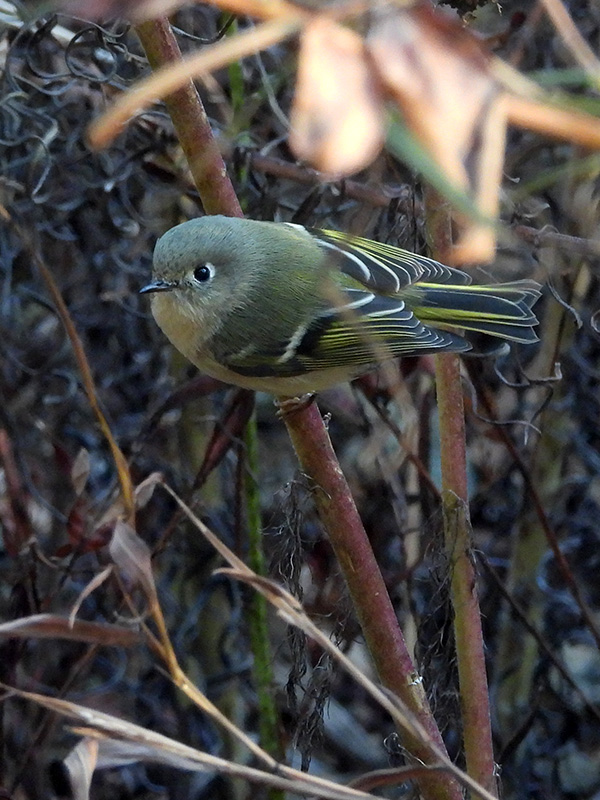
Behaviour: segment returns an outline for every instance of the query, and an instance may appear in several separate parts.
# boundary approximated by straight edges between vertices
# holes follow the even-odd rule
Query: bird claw
[[[295,397],[275,400],[275,404],[278,408],[277,415],[280,419],[303,410],[309,407],[316,400],[316,393],[311,392]]]

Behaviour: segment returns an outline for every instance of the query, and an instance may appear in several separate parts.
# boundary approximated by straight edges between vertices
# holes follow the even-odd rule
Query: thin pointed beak
[[[155,280],[145,286],[139,290],[139,294],[168,291],[175,288],[175,284],[167,281],[161,280]]]

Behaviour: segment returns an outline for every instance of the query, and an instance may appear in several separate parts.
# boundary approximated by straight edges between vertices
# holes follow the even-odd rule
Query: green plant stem
[[[451,571],[451,593],[454,615],[454,632],[459,679],[465,755],[468,774],[492,793],[497,793],[483,637],[477,587],[477,576],[472,555],[473,544],[468,505],[467,470],[464,409],[459,356],[455,354],[436,355],[436,382],[441,444],[442,499],[445,543]],[[436,193],[429,189],[426,196],[427,219],[433,258],[437,252],[450,252],[450,226],[446,203],[441,203]]]
[[[253,592],[249,617],[250,638],[253,655],[253,671],[260,713],[259,728],[261,745],[269,754],[282,761],[285,754],[278,733],[278,717],[273,690],[274,681],[272,665],[273,661],[269,637],[268,620],[268,604],[266,598],[258,592]],[[267,572],[263,543],[263,535],[260,508],[260,496],[257,477],[259,465],[258,450],[258,434],[255,410],[245,428],[245,452],[246,458],[245,481],[246,513],[248,537],[248,562],[251,569],[260,576],[266,576]],[[269,789],[269,798],[284,798],[281,790]]]
[[[423,687],[410,656],[383,578],[347,483],[341,470],[317,406],[313,403],[300,411],[285,414],[284,418],[302,469],[314,482],[314,501],[342,569],[365,639],[381,682],[391,691],[402,699],[426,729],[431,739],[440,749],[445,750],[443,741],[429,706]],[[423,796],[428,798],[457,800],[462,797],[461,789],[450,775],[439,773],[432,773],[418,780]],[[412,755],[426,764],[436,761],[426,743],[406,737],[405,745]]]
[[[227,172],[198,93],[191,79],[184,87],[166,98],[165,102],[200,196],[205,212],[209,214],[219,213],[234,216],[242,216],[241,208]],[[250,638],[254,661],[254,673],[260,712],[259,726],[262,747],[275,758],[282,760],[283,753],[278,736],[278,718],[272,691],[272,657],[268,633],[266,600],[256,592],[252,600],[249,616]],[[255,480],[258,460],[256,420],[254,414],[246,427],[247,465],[247,478],[245,482],[250,565],[260,576],[265,574],[258,490]],[[168,20],[162,18],[141,23],[136,29],[151,66],[155,69],[181,59],[181,53]],[[281,800],[283,793],[281,789],[269,789],[270,800]]]

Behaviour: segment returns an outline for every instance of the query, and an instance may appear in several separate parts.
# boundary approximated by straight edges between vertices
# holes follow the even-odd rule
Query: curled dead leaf
[[[157,604],[157,595],[152,570],[150,549],[131,526],[119,519],[115,525],[113,535],[109,547],[109,552],[120,575],[129,585],[141,587],[152,608]]]
[[[296,91],[291,116],[290,146],[298,157],[308,161],[321,171],[332,174],[349,174],[366,167],[375,157],[383,145],[384,135],[383,117],[384,113],[381,90],[365,56],[364,42],[359,35],[324,16],[315,16],[302,32]]]
[[[97,764],[99,741],[91,738],[84,738],[72,749],[63,762],[68,775],[72,794],[73,800],[89,800],[92,780]]]
[[[71,468],[71,479],[77,496],[80,496],[84,491],[90,472],[90,458],[89,453],[85,448],[81,448],[76,457]]]
[[[140,643],[140,635],[132,629],[106,623],[99,623],[81,620],[72,621],[67,617],[54,614],[39,614],[21,618],[0,624],[0,640],[17,638],[22,639],[32,638],[57,640],[62,639],[106,646],[129,647]]]
[[[489,72],[485,55],[472,36],[457,23],[423,5],[406,9],[386,7],[376,14],[367,38],[367,49],[380,79],[391,97],[399,108],[406,123],[453,183],[465,189],[469,188],[474,176],[469,174],[473,150],[479,146],[479,134],[483,121],[499,94],[499,88]]]
[[[141,483],[137,485],[134,492],[136,507],[138,509],[144,508],[150,500],[156,487],[161,484],[163,477],[161,473],[153,472],[144,479]]]
[[[472,196],[476,208],[481,215],[493,218],[497,213],[507,123],[503,91],[489,70],[489,58],[480,42],[457,21],[422,4],[408,8],[385,7],[377,11],[367,38],[367,48],[374,67],[389,96],[397,106],[407,126],[437,164],[447,180]],[[495,236],[491,227],[463,219],[464,234],[454,254],[454,261],[482,261],[491,259],[494,252]]]

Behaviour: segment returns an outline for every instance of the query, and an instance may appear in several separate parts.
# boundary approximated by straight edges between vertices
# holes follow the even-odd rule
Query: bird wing
[[[391,245],[379,243],[365,238],[351,236],[337,231],[311,229],[311,233],[319,245],[329,250],[337,265],[343,274],[357,281],[372,291],[379,294],[392,295],[418,282],[422,282],[447,285],[469,285],[472,279],[467,273],[444,265],[431,259]]]
[[[470,350],[470,344],[457,335],[425,325],[413,313],[400,298],[378,295],[362,289],[344,287],[339,293],[338,302],[317,313],[295,329],[293,335],[285,341],[271,340],[268,349],[251,341],[241,349],[220,354],[220,361],[230,369],[242,375],[257,377],[298,375],[312,371],[347,367],[359,374],[367,366],[392,357],[407,355],[420,355],[446,349],[461,351]]]
[[[295,358],[299,360],[309,369],[325,369],[334,365],[363,365],[399,356],[420,355],[437,351],[441,349],[468,350],[471,346],[460,336],[430,327],[422,323],[401,299],[365,293],[355,289],[348,289],[345,293],[351,301],[345,306],[333,308],[315,318],[299,341],[295,351]]]
[[[339,271],[341,280],[358,282],[362,289],[381,295],[390,302],[402,298],[424,326],[453,326],[517,342],[528,343],[538,341],[535,329],[539,321],[532,309],[540,295],[540,286],[536,281],[524,280],[488,285],[471,285],[471,275],[425,257],[391,246],[333,231],[315,231],[312,236],[331,253],[331,257]],[[370,316],[374,307],[371,303],[363,312]]]

